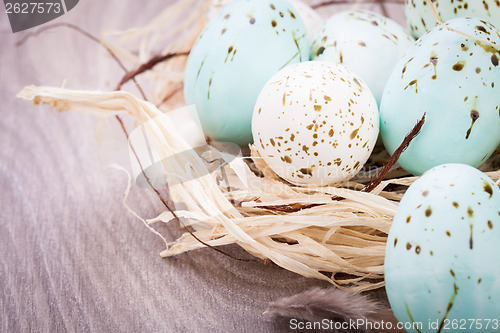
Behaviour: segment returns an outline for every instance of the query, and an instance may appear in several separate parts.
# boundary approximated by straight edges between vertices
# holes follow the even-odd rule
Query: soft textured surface
[[[158,254],[164,249],[162,241],[150,232],[122,206],[121,202],[126,183],[125,174],[105,167],[112,161],[130,167],[124,137],[115,121],[100,122],[95,117],[73,113],[56,114],[48,107],[35,107],[13,96],[27,84],[61,85],[66,78],[66,87],[111,90],[123,74],[98,45],[63,27],[41,35],[16,48],[14,44],[25,34],[11,34],[6,15],[2,12],[0,16],[0,74],[0,280],[0,332],[29,331],[170,332],[174,331],[251,332],[288,331],[288,321],[272,321],[262,315],[268,304],[278,298],[295,294],[315,286],[327,287],[327,283],[302,277],[271,265],[253,262],[237,262],[208,249],[202,249],[167,259],[160,258]],[[143,24],[156,14],[162,1],[112,1],[82,0],[77,7],[57,21],[71,22],[97,35],[101,29],[122,29]],[[161,204],[151,191],[135,187],[128,202],[140,215],[147,218],[155,217],[162,209]],[[177,238],[183,232],[173,225],[161,228],[169,241]],[[224,247],[226,251],[244,258],[250,256],[238,247]]]
[[[335,288],[327,288],[323,289],[317,287],[290,297],[280,299],[272,303],[267,310],[265,314],[278,315],[286,317],[306,319],[310,321],[320,321],[324,318],[331,318],[341,321],[345,321],[363,319],[372,319],[373,315],[379,310],[385,309],[384,307],[365,295],[355,294]]]

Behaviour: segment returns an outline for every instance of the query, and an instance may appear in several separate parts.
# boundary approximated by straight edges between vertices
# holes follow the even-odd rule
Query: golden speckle
[[[360,129],[357,129],[353,131],[350,135],[350,139],[353,140],[356,136],[359,130]]]

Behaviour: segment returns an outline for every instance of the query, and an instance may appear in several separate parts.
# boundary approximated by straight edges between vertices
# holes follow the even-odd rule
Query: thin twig
[[[122,85],[129,81],[129,80],[133,79],[138,75],[150,70],[155,66],[160,63],[176,57],[189,55],[189,51],[174,53],[169,53],[165,55],[160,55],[154,56],[149,60],[145,63],[141,64],[135,71],[127,72],[118,85],[116,90],[121,90]]]
[[[128,73],[127,69],[121,61],[111,49],[105,45],[101,43],[99,39],[81,28],[73,24],[64,22],[60,22],[58,23],[50,24],[35,31],[27,33],[24,37],[15,44],[16,46],[20,46],[24,44],[27,40],[49,30],[60,27],[64,27],[69,28],[76,31],[90,39],[106,49],[106,50],[120,67],[124,72]],[[142,88],[134,78],[132,79],[140,93],[143,98],[147,100],[144,92]]]
[[[406,135],[401,144],[394,152],[386,164],[375,178],[360,191],[366,192],[370,192],[378,186],[382,181],[387,174],[391,169],[397,162],[400,156],[408,147],[414,138],[420,133],[421,129],[425,122],[426,112],[422,117],[410,132],[410,133]]]
[[[387,17],[389,16],[388,11],[386,6],[386,2],[382,0],[380,0],[378,1],[381,9],[382,14]]]
[[[175,95],[183,89],[184,85],[182,82],[178,84],[178,86],[173,89],[167,94],[164,96],[160,103],[159,103],[155,106],[158,108],[165,103]]]
[[[167,200],[163,198],[163,195],[159,191],[152,183],[148,176],[146,174],[143,167],[139,157],[129,139],[129,134],[121,118],[116,114],[116,118],[120,124],[123,131],[126,137],[130,147],[135,157],[139,164],[141,170],[148,184],[153,190],[167,209],[168,209],[175,219],[180,220],[176,213],[169,206]],[[188,226],[181,225],[186,229],[190,235],[203,245],[231,258],[236,260],[243,261],[259,261],[254,259],[247,259],[236,257],[208,244],[202,240],[193,233]]]
[[[66,27],[75,30],[105,48],[106,50],[126,74],[125,76],[126,80],[122,79],[123,83],[132,80],[140,92],[143,98],[147,101],[147,97],[145,95],[143,90],[135,78],[135,76],[153,67],[158,63],[162,61],[165,61],[177,55],[184,55],[182,53],[157,57],[154,57],[149,61],[134,72],[130,73],[121,61],[111,49],[105,45],[101,43],[99,39],[86,31],[75,25],[68,23],[62,22],[48,25],[33,32],[29,33],[16,43],[16,46],[20,46],[25,43],[28,39],[46,31],[59,27]],[[119,123],[126,137],[132,151],[148,184],[153,190],[163,204],[176,219],[180,221],[180,220],[174,211],[169,207],[168,202],[159,191],[151,182],[144,170],[141,162],[133,146],[130,141],[128,132],[120,116],[116,115],[115,117]],[[182,225],[190,234],[194,238],[203,245],[231,258],[240,261],[251,261],[256,262],[259,260],[251,259],[247,259],[236,257],[210,245],[203,241],[198,237],[186,226]],[[122,83],[119,84],[117,91],[120,88]],[[140,71],[141,67],[144,70]]]

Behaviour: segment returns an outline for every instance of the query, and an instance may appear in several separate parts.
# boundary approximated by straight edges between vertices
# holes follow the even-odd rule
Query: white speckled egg
[[[487,21],[500,29],[500,1],[496,0],[432,0],[433,4],[442,21],[446,21],[453,18],[462,17],[476,17]],[[405,9],[407,23],[411,33],[415,38],[419,38],[427,31],[431,29],[437,24],[430,7],[427,4],[426,0],[406,0]]]
[[[458,33],[439,26],[420,38],[397,65],[387,83],[380,106],[381,134],[385,147],[392,154],[426,111],[426,121],[420,133],[401,156],[398,162],[404,169],[418,176],[434,166],[446,163],[461,163],[477,166],[486,160],[500,143],[500,50]],[[476,37],[494,42],[500,45],[500,34],[494,27],[484,21],[474,18],[456,18],[445,23],[450,27]]]
[[[365,81],[379,103],[381,98],[385,84],[395,66],[409,48],[413,45],[414,41],[400,25],[392,20],[376,13],[364,10],[352,10],[338,13],[332,16],[317,33],[312,45],[312,54],[313,60],[331,61],[343,64],[356,73]]]
[[[282,178],[294,184],[330,185],[350,179],[361,169],[372,151],[378,135],[378,112],[375,99],[365,83],[356,75],[342,65],[329,62],[311,61],[288,66],[280,71],[268,81],[258,97],[253,114],[252,129],[256,148],[266,163]]]
[[[500,266],[498,256],[500,252],[500,190],[489,177],[475,168],[462,164],[444,164],[431,169],[410,186],[400,203],[388,236],[385,258],[385,279],[387,295],[396,318],[401,322],[419,322],[424,324],[419,332],[500,332]],[[481,330],[474,321],[472,328],[468,326],[472,320],[481,320]],[[467,326],[459,329],[451,322],[461,325],[465,321]],[[486,320],[491,320],[487,329]],[[407,332],[417,332],[414,328]]]
[[[184,95],[187,104],[195,104],[205,133],[214,140],[232,142],[242,145],[252,142],[251,127],[251,117],[257,96],[267,80],[282,68],[288,65],[309,59],[309,50],[306,30],[302,21],[296,14],[295,10],[286,0],[236,0],[218,12],[202,32],[191,51],[186,65],[184,87]]]

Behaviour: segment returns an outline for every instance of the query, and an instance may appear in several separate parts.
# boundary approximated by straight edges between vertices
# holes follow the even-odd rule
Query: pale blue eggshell
[[[463,1],[451,0],[434,0],[433,3],[440,18],[444,21],[459,17],[476,17],[487,21],[499,28],[500,28],[500,1],[496,0],[467,0]],[[431,9],[425,0],[407,0],[405,6],[405,11],[407,24],[411,33],[415,38],[419,38],[427,31],[431,29],[437,24]]]
[[[462,163],[477,166],[486,160],[500,143],[500,67],[498,63],[500,58],[500,50],[440,26],[420,38],[397,65],[386,85],[380,106],[381,136],[385,146],[391,155],[425,112],[426,120],[421,132],[411,143],[409,147],[401,156],[398,163],[409,172],[418,175],[437,165],[445,163]],[[473,36],[500,44],[500,33],[489,24],[476,18],[457,18],[447,22],[447,26]]]
[[[487,175],[472,167],[462,164],[444,164],[431,169],[410,186],[400,203],[394,218],[388,237],[385,258],[385,279],[387,295],[396,318],[401,322],[419,322],[424,324],[420,332],[437,332],[440,325],[450,321],[481,319],[496,320],[496,326],[490,324],[488,329],[448,330],[441,330],[441,332],[500,332],[500,266],[498,256],[500,252],[500,189]],[[435,329],[429,326],[429,322],[437,324]],[[418,332],[411,329],[407,332]]]
[[[269,78],[285,66],[309,59],[309,50],[306,31],[303,23],[291,5],[286,0],[236,0],[224,8],[212,19],[199,37],[190,53],[186,67],[184,92],[186,103],[196,105],[204,131],[211,138],[218,141],[230,141],[244,146],[252,141],[251,120],[254,104],[261,89]]]

